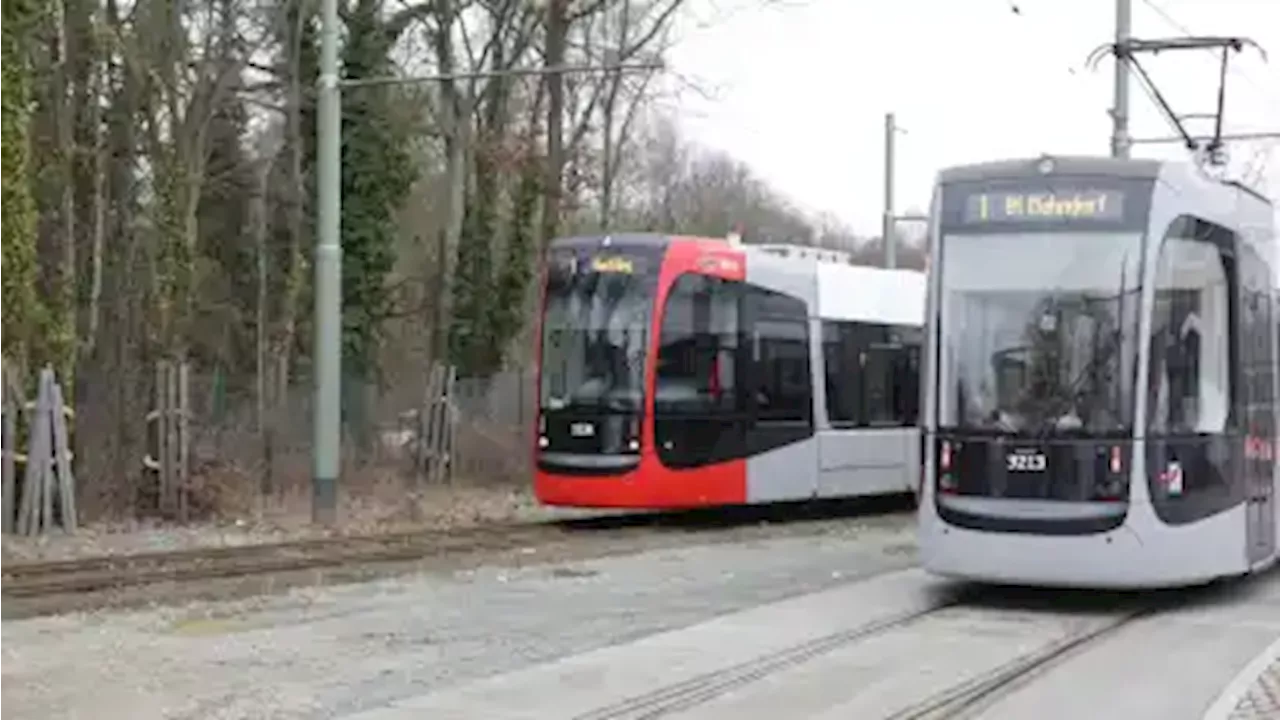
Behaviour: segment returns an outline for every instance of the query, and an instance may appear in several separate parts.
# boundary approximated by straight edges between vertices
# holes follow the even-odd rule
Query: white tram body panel
[[[856,327],[873,333],[906,335],[918,378],[918,359],[922,340],[926,283],[924,273],[910,270],[890,270],[846,264],[842,258],[779,252],[779,246],[758,247],[742,246],[746,257],[747,283],[802,299],[808,309],[809,373],[812,401],[812,434],[803,440],[747,457],[747,496],[750,503],[902,493],[912,491],[920,475],[919,432],[914,409],[919,400],[914,377],[906,397],[908,417],[885,418],[881,426],[858,418],[833,422],[831,417],[847,409],[847,395],[855,384],[861,389],[865,373],[848,366],[860,359],[852,343],[829,348],[825,334]],[[843,397],[828,398],[831,389]]]
[[[1189,585],[1260,570],[1276,562],[1280,517],[1280,469],[1276,463],[1280,337],[1280,259],[1271,204],[1250,190],[1205,177],[1195,166],[1157,161],[1086,158],[1040,158],[955,168],[941,173],[931,215],[927,358],[923,383],[924,471],[919,508],[919,540],[924,568],[938,575],[984,582],[1068,587],[1149,588]],[[1093,430],[1077,406],[1091,403],[1073,381],[1065,400],[1075,433],[1054,450],[1053,432],[1017,425],[1031,415],[1003,409],[1028,407],[1025,394],[1052,384],[1032,384],[1034,360],[1014,364],[1008,357],[1035,357],[1035,343],[970,361],[949,322],[975,332],[969,305],[1000,292],[1005,275],[1023,272],[1016,259],[982,268],[964,268],[960,248],[1011,248],[1014,241],[1064,243],[1078,258],[1064,252],[1048,278],[1071,284],[1069,264],[1087,262],[1086,236],[1104,238],[1107,224],[1141,234],[1141,241],[1116,239],[1140,248],[1141,283],[1122,269],[1134,260],[1098,242],[1097,273],[1119,273],[1114,346],[1100,363],[1116,362],[1117,370],[1096,383],[1115,390],[1115,407],[1129,420]],[[1125,207],[1092,226],[1073,217],[1045,234],[1038,230],[1029,197],[1047,213],[1101,213],[1080,187],[1141,187],[1146,182],[1147,197],[1097,192],[1098,203],[1125,201]],[[1025,334],[1035,338],[1066,335],[1064,302],[1031,312]],[[1131,350],[1126,350],[1126,318],[1136,310]],[[1052,477],[1058,466],[1079,469],[1077,477]],[[1040,476],[1028,485],[1036,491],[1014,492],[1016,482]],[[980,230],[965,231],[961,226],[976,213]],[[1053,466],[1054,454],[1071,455],[1067,465]],[[1009,215],[997,217],[990,204],[999,201]],[[995,377],[993,390],[970,377]],[[1036,463],[1017,457],[1025,443]],[[1124,480],[1123,491],[1108,495],[1117,477]],[[980,319],[996,325],[1004,322],[988,311]],[[1135,304],[1126,310],[1118,304],[1131,295]],[[959,188],[981,188],[962,199]],[[1044,427],[1064,428],[1061,416]]]
[[[891,391],[912,399],[913,408],[907,417],[890,417],[881,424],[869,419],[852,422],[838,420],[824,392],[817,430],[819,449],[819,483],[817,495],[821,497],[905,493],[915,489],[920,473],[918,411],[918,388],[919,358],[918,354],[911,369]],[[854,326],[887,327],[909,337],[898,340],[922,345],[925,309],[926,277],[922,272],[841,265],[819,265],[818,270],[818,319],[815,323],[815,337],[821,339],[823,322]],[[842,372],[841,379],[847,383],[858,383],[860,370]],[[815,348],[816,353],[822,354],[821,346]]]

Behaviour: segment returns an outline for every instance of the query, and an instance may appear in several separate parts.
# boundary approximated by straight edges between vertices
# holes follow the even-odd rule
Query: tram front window
[[[539,443],[544,455],[634,454],[638,451],[640,415],[644,405],[644,381],[645,363],[658,266],[648,258],[614,251],[590,256],[566,250],[553,254],[548,276],[542,332],[540,406],[542,424]]]
[[[1122,437],[1132,430],[1140,277],[1141,238],[1138,234],[1056,233],[1034,234],[951,235],[944,238],[942,263],[942,349],[939,426],[986,435]]]

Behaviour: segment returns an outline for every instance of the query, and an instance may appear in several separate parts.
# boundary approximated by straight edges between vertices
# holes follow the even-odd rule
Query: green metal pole
[[[337,0],[322,0],[320,72],[318,82],[317,159],[317,231],[315,291],[315,345],[313,353],[315,392],[313,415],[313,483],[312,516],[315,523],[330,524],[336,520],[336,494],[340,463],[341,422],[340,415],[342,293],[340,228],[341,206],[341,111],[338,78],[338,23]]]

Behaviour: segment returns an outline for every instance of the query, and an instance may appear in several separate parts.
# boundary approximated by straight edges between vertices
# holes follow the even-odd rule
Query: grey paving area
[[[894,518],[854,519],[819,537],[795,534],[732,545],[694,546],[557,566],[532,565],[516,570],[496,568],[307,591],[251,601],[5,622],[3,626],[4,717],[89,719],[198,718],[332,718],[502,673],[709,620],[718,615],[835,587],[853,580],[914,563],[914,525],[909,514]]]
[[[1229,717],[1230,720],[1280,720],[1280,658],[1272,663],[1256,680],[1245,697],[1241,700]]]
[[[1190,594],[1181,606],[1143,620],[1055,666],[1034,682],[1009,694],[980,716],[986,720],[1075,720],[1086,717],[1125,720],[1201,720],[1236,676],[1280,637],[1280,573],[1275,572],[1244,582],[1230,582]]]
[[[948,587],[913,568],[720,617],[705,623],[447,688],[352,716],[349,720],[469,720],[540,720],[544,718],[623,720],[660,717],[666,720],[828,720],[915,717],[974,688],[984,689],[964,717],[992,720],[1200,720],[1237,674],[1280,635],[1280,575],[1175,594],[1161,612],[1115,626],[1142,604],[1139,598],[1090,593],[991,591],[963,597],[960,605],[933,607]],[[1038,656],[1055,658],[1027,675],[1007,674]],[[1065,641],[1102,631],[1095,641],[1060,655]]]

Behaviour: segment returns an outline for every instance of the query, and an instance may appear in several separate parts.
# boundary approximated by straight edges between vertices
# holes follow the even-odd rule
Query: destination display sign
[[[644,273],[647,268],[646,259],[626,254],[610,253],[591,256],[574,252],[553,253],[551,261],[556,271],[570,276],[584,274],[631,275]]]
[[[1102,231],[1137,230],[1145,228],[1151,203],[1152,181],[1148,179],[1096,177],[1016,178],[958,182],[943,187],[941,222],[945,232],[1009,232]]]
[[[597,256],[592,259],[591,268],[594,272],[603,273],[632,274],[635,272],[635,264],[633,259],[623,256],[613,255],[611,256]]]
[[[1115,222],[1124,218],[1124,193],[1117,190],[1082,189],[1050,192],[1021,191],[1007,192],[980,192],[969,195],[966,200],[964,218],[966,223],[1061,221],[1102,221]]]

